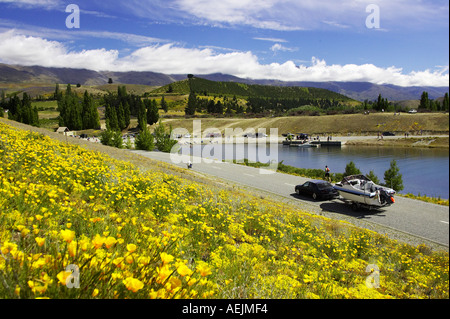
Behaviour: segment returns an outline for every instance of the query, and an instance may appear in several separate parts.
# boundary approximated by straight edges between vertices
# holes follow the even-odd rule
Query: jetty
[[[317,141],[312,141],[310,142],[312,145],[330,147],[340,147],[342,146],[342,142],[340,141],[319,141],[315,140]]]
[[[300,140],[296,140],[288,141],[290,140],[285,140],[281,143],[285,146],[294,147],[302,147],[306,148],[309,147],[317,147],[319,146],[308,142],[307,142]]]

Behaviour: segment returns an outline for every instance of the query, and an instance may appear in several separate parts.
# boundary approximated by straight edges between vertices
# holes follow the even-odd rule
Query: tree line
[[[8,119],[34,126],[39,126],[39,119],[38,110],[36,106],[33,107],[31,103],[32,101],[30,97],[27,93],[23,93],[22,100],[15,94],[7,100],[3,90],[1,94],[0,107],[0,116],[3,117],[4,115],[3,109],[8,109]]]
[[[68,84],[65,93],[62,93],[59,89],[58,83],[56,86],[54,95],[57,101],[57,109],[60,113],[59,118],[59,127],[67,127],[72,130],[100,129],[100,121],[97,106],[92,95],[85,91],[82,99],[80,99],[76,93],[72,91],[70,83]]]

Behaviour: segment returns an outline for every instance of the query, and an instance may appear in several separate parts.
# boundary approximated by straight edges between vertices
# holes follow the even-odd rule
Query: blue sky
[[[358,0],[348,1],[318,0],[202,0],[102,1],[24,0],[18,1],[0,0],[0,63],[82,68],[102,71],[151,71],[172,74],[203,74],[220,72],[246,78],[298,81],[368,81],[379,84],[449,86],[449,2],[438,0]],[[69,29],[65,23],[71,12],[66,12],[66,7],[72,3],[79,7],[80,27]]]

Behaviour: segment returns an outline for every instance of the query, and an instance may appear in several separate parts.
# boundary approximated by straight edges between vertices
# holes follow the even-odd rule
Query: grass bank
[[[423,245],[415,247],[394,241],[370,231],[294,209],[287,205],[266,200],[155,170],[149,170],[73,144],[56,141],[41,133],[17,129],[0,121],[0,251],[0,298],[303,298],[448,298],[449,257],[447,252],[435,252]],[[77,265],[81,277],[80,288],[68,289],[77,279],[70,276],[68,265]],[[378,289],[370,279],[376,275],[380,280]]]
[[[403,138],[401,137],[396,139],[374,139],[368,140],[363,138],[360,140],[355,140],[347,141],[345,145],[358,146],[376,146],[399,147],[406,147],[429,148],[449,148],[449,137],[411,137]]]
[[[421,132],[424,134],[449,134],[449,113],[428,113],[408,114],[394,115],[394,113],[376,113],[368,115],[358,114],[340,115],[306,116],[263,118],[201,118],[202,130],[209,128],[216,128],[224,132],[226,128],[233,129],[243,128],[243,130],[265,128],[267,132],[270,132],[270,128],[277,128],[279,135],[287,133],[304,133],[318,135],[374,135],[386,131],[391,131],[401,135],[408,131],[412,136]],[[191,133],[193,129],[193,119],[165,119],[164,122],[172,125],[173,128],[185,128]]]

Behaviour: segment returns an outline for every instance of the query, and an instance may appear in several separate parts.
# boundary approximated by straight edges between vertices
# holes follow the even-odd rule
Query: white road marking
[[[285,185],[294,187],[297,185],[286,183],[285,184]]]
[[[242,174],[250,177],[254,177],[255,176],[250,174],[244,173]]]
[[[222,170],[222,168],[216,166],[212,166],[212,168],[219,170]]]

